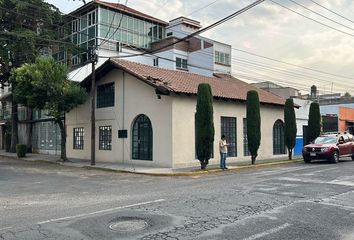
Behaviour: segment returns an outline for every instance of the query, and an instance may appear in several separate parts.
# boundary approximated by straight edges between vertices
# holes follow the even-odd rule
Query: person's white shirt
[[[224,140],[221,139],[219,142],[219,149],[221,153],[228,153],[228,148],[226,147],[230,144],[227,144],[226,139]]]

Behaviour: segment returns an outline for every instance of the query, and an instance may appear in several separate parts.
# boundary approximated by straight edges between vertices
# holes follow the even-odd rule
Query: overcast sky
[[[203,34],[205,36],[229,44],[234,48],[233,53],[232,66],[233,74],[243,80],[264,81],[269,80],[284,86],[291,86],[296,87],[304,92],[313,84],[317,85],[321,93],[340,92],[348,91],[354,96],[354,0],[273,0],[297,12],[329,26],[338,29],[338,31],[321,25],[267,0],[261,4],[237,17]],[[161,19],[167,21],[180,16],[188,16],[201,22],[202,26],[206,26],[238,10],[254,1],[248,0],[148,0],[128,0],[128,6],[145,13]],[[67,13],[84,4],[80,1],[66,0],[46,0],[59,8],[62,12]],[[248,52],[278,60],[344,77],[337,77],[303,69],[240,52],[234,49],[244,50]],[[344,17],[339,16],[314,3],[320,4]],[[303,5],[314,12],[308,10],[292,2],[293,1]],[[320,14],[337,22],[333,22],[314,13]],[[116,4],[119,0],[105,0]],[[124,4],[125,0],[119,2]]]

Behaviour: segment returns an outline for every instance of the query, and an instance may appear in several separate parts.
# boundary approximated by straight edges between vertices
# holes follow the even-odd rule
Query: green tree
[[[14,90],[16,86],[9,79],[11,69],[21,66],[24,63],[30,63],[34,61],[40,50],[52,44],[51,39],[59,39],[57,27],[55,29],[53,24],[62,22],[62,16],[57,8],[52,5],[47,3],[42,0],[30,0],[26,1],[14,0],[0,0],[0,86],[10,86]],[[11,147],[10,151],[15,153],[18,140],[18,109],[16,101],[11,97],[12,106],[11,113],[11,128],[12,134]]]
[[[61,131],[61,157],[64,162],[66,159],[66,137],[65,124],[63,121],[64,115],[78,105],[85,102],[87,95],[84,89],[82,88],[76,83],[67,80],[67,68],[63,65],[50,58],[38,58],[34,64],[25,64],[12,72],[11,78],[16,84],[16,88],[13,92],[16,101],[31,108],[47,110],[49,115],[54,118],[55,123],[57,123]]]
[[[309,112],[308,129],[308,134],[307,132],[308,137],[307,142],[311,142],[315,140],[320,134],[321,130],[321,117],[319,104],[315,102],[314,102],[312,103],[311,103]]]
[[[9,79],[11,69],[19,67],[25,63],[33,63],[37,57],[50,52],[56,53],[62,51],[72,52],[80,50],[74,44],[70,42],[70,38],[64,38],[70,32],[70,28],[64,24],[64,15],[53,5],[48,3],[43,0],[0,0],[0,86],[11,86],[13,91],[16,87]],[[11,122],[12,128],[12,136],[11,151],[15,153],[15,147],[18,141],[18,130],[17,103],[13,99],[9,99],[12,103]],[[27,117],[31,118],[31,114]]]
[[[196,149],[197,157],[201,165],[201,169],[205,169],[208,163],[213,151],[214,135],[213,108],[213,98],[210,85],[205,83],[202,83],[198,85],[197,101],[195,119]]]
[[[248,146],[251,156],[251,160],[252,164],[254,164],[258,155],[258,150],[260,145],[261,137],[261,133],[260,129],[261,125],[260,108],[260,104],[259,99],[258,92],[253,90],[247,92],[247,103],[246,101],[247,109],[246,117],[247,121],[247,132]]]
[[[293,99],[287,99],[285,104],[284,111],[285,133],[284,131],[285,139],[285,146],[286,144],[288,150],[289,160],[292,160],[293,150],[294,146],[295,148],[296,140],[297,129],[296,122],[296,118]]]

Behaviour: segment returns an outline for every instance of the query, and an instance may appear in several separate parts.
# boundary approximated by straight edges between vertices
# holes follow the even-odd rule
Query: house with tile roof
[[[286,151],[284,142],[283,109],[285,100],[273,94],[255,87],[226,74],[216,74],[210,77],[182,71],[165,69],[124,60],[110,59],[100,66],[96,72],[96,87],[95,91],[96,113],[96,142],[95,157],[97,162],[110,162],[157,167],[164,167],[179,168],[199,165],[195,151],[195,119],[197,86],[201,83],[207,83],[211,85],[214,101],[214,122],[215,130],[214,155],[210,163],[219,163],[218,140],[223,133],[227,136],[227,141],[230,143],[228,161],[233,162],[250,158],[247,145],[246,110],[246,96],[249,89],[258,91],[261,104],[261,130],[262,136],[258,159],[265,158],[286,157]],[[78,106],[66,115],[67,141],[67,154],[69,158],[91,159],[91,132],[90,113],[91,102],[88,100],[85,104]],[[81,85],[90,90],[91,77],[82,80]]]
[[[168,22],[118,3],[112,3],[99,0],[93,0],[66,15],[67,26],[58,30],[64,33],[64,28],[70,29],[67,37],[75,44],[80,47],[80,51],[70,54],[65,49],[58,46],[48,50],[57,61],[72,66],[68,79],[79,82],[91,74],[91,64],[85,64],[89,57],[89,47],[97,46],[98,61],[96,67],[100,66],[110,57],[122,57],[128,55],[145,53],[167,45],[187,35],[200,29],[201,25],[198,21],[184,17],[179,17]],[[201,36],[197,35],[192,38],[160,50],[153,54],[147,54],[128,58],[132,61],[163,68],[211,76],[215,73],[231,73],[231,46],[226,44],[217,42]],[[36,111],[33,115],[33,122],[23,124],[26,128],[31,125],[33,131],[32,144],[34,152],[53,154],[59,155],[61,151],[60,140],[60,132],[57,125],[45,111]],[[11,101],[5,97],[10,94],[9,89],[1,90],[0,95],[5,96],[3,104],[0,104],[0,121],[2,125],[0,137],[0,147],[3,146],[3,136],[10,118]],[[19,128],[19,141],[27,144],[28,131]],[[27,109],[20,107],[19,112],[20,120],[25,120],[27,115]]]

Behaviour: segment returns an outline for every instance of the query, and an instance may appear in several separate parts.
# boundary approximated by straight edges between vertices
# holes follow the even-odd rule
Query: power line
[[[258,67],[256,66],[249,65],[239,64],[237,68],[238,69],[233,69],[233,71],[240,71],[240,67],[241,69],[245,69],[247,70],[247,74],[256,74],[260,75],[261,74],[257,72],[266,73],[271,73],[272,75],[273,71],[272,70],[268,70],[258,69]],[[318,83],[313,82],[308,84],[297,82],[298,78],[295,78],[291,76],[290,78],[294,79],[295,80],[286,80],[290,77],[285,77],[281,80],[278,79],[278,81],[284,83],[282,84],[297,86],[305,86],[308,88],[312,85],[314,84],[318,86],[322,86],[323,84],[316,82]],[[337,83],[336,87],[344,90],[348,90],[348,86],[338,85]],[[269,75],[268,74],[265,80],[264,78],[264,81],[270,79],[275,77],[269,77]],[[353,90],[354,90],[354,89],[351,85],[349,88]],[[329,83],[328,83],[324,85],[329,85]]]
[[[319,21],[309,17],[292,9],[281,4],[273,0],[268,0],[270,1],[292,12],[305,18],[315,22],[326,27],[341,33],[345,34],[349,36],[354,37],[354,34],[349,33],[336,28],[329,25],[323,23]]]
[[[290,1],[295,4],[313,13],[322,17],[339,25],[354,31],[354,28],[349,27],[346,25],[332,19],[311,9],[293,0],[287,0]]]
[[[109,30],[107,32],[106,36],[104,37],[105,39],[101,42],[99,46],[100,46],[106,42],[108,42],[113,36],[114,38],[114,35],[119,29],[121,25],[123,17],[123,14],[121,14],[121,16],[118,26],[109,38],[107,40],[107,37],[113,24],[114,19],[116,15],[117,11],[115,11],[114,15],[111,22]],[[127,6],[128,0],[125,0],[125,2],[123,11],[124,13],[124,9],[125,10]]]
[[[312,0],[308,0],[319,6],[336,15],[352,23],[354,23],[354,21],[334,11],[324,6],[319,3]]]
[[[154,53],[171,46],[189,39],[193,37],[211,29],[235,17],[245,12],[261,3],[265,1],[266,0],[258,0],[254,2],[239,10],[220,20],[208,26],[190,34],[176,41],[169,44],[167,44],[158,48],[154,50],[150,50],[146,51],[143,53],[127,55],[128,56],[116,56],[113,58],[126,58],[130,57],[141,56],[146,54],[150,54]]]
[[[66,42],[58,40],[51,39],[40,37],[36,35],[33,35],[33,37],[44,41],[59,43],[70,45],[75,45],[74,43],[70,42]],[[0,35],[3,34],[5,35],[16,36],[24,38],[28,37],[28,35],[19,33],[8,32],[4,31],[0,31]]]
[[[236,48],[232,48],[233,50],[245,53],[251,55],[255,56],[269,60],[276,62],[277,62],[291,66],[300,68],[323,74],[330,76],[347,79],[352,80],[354,79],[353,77],[350,77],[336,74],[316,69],[311,68],[298,65],[280,60],[279,60],[265,56],[264,56],[254,53],[240,49]]]
[[[239,64],[253,67],[263,69],[261,70],[265,69],[272,72],[283,74],[289,76],[295,77],[297,79],[305,77],[308,81],[309,80],[311,79],[317,81],[330,83],[334,82],[334,81],[322,79],[312,76],[309,76],[305,74],[299,73],[294,72],[277,68],[274,68],[270,67],[260,64],[254,63],[244,60],[232,60],[237,61],[237,64]],[[349,84],[348,85],[341,83],[336,83],[339,85],[344,87],[345,88],[352,88],[353,86]]]
[[[261,58],[283,64],[288,65],[294,67],[301,68],[310,71],[318,73],[320,73],[320,75],[316,75],[308,73],[301,73],[307,75],[306,77],[310,76],[310,77],[314,76],[321,77],[325,77],[322,75],[326,75],[338,78],[343,78],[351,80],[354,80],[354,77],[350,77],[336,74],[319,70],[290,63],[272,58],[249,52],[245,50],[234,48],[231,49],[237,51]],[[248,61],[246,60],[253,61],[253,63],[254,63],[267,64],[263,62],[259,62],[252,60],[246,59],[238,59],[238,60],[244,61],[242,60]],[[214,56],[213,55],[212,53],[203,52],[199,52],[196,54],[202,54],[210,56]],[[181,34],[188,35],[187,33],[181,31],[173,30]],[[231,57],[232,59],[236,59],[238,58],[235,57]],[[330,82],[328,80],[323,79],[321,80],[326,81]],[[274,66],[270,65],[271,66],[274,68]],[[331,83],[334,81],[330,81]],[[289,70],[284,70],[287,71]]]
[[[108,38],[107,37],[113,25],[115,17],[117,13],[117,11],[115,11],[113,17],[109,26],[109,28],[104,38]],[[118,1],[117,5],[120,1],[121,0],[119,0]],[[102,45],[104,41],[100,44],[101,45]]]
[[[207,4],[207,5],[204,6],[192,11],[193,12],[191,12],[187,14],[186,15],[186,16],[190,16],[197,12],[198,12],[214,4],[219,1],[221,0],[216,0],[212,2]]]

